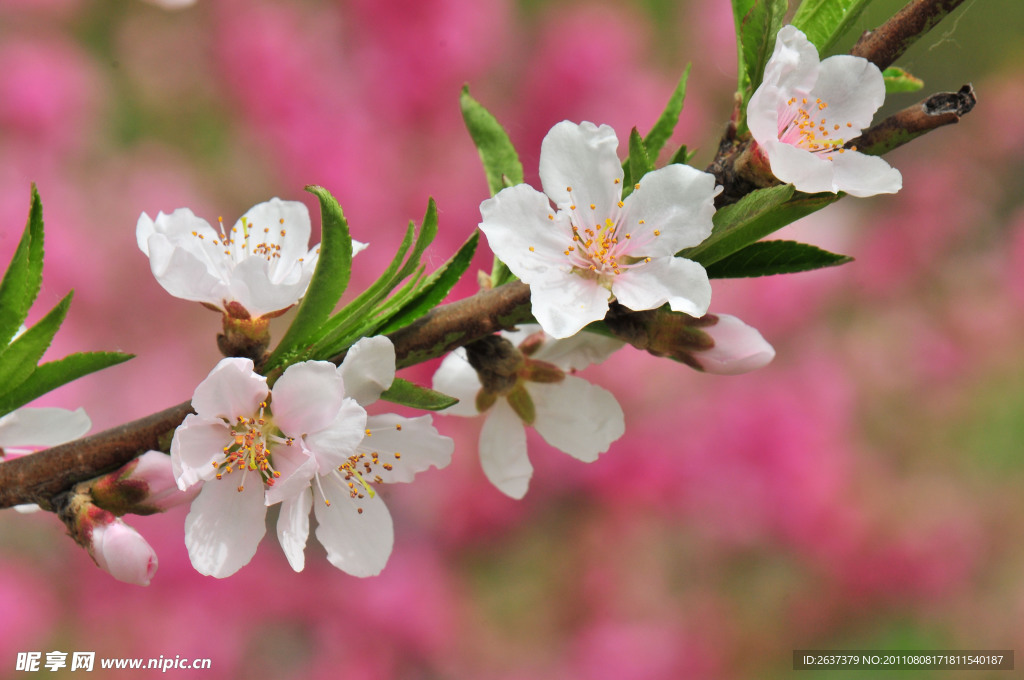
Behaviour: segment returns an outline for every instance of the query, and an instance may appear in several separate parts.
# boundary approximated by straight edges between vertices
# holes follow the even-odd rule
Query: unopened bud
[[[716,316],[716,323],[701,329],[713,339],[713,347],[690,354],[699,369],[709,373],[731,375],[746,373],[763,367],[772,361],[775,355],[775,350],[757,330],[734,316],[722,314]]]
[[[91,495],[95,504],[119,516],[129,513],[143,515],[161,512],[194,499],[200,489],[200,485],[194,485],[192,489],[181,491],[175,481],[170,456],[158,451],[149,451],[116,471],[99,478],[91,486]]]
[[[523,356],[510,341],[497,335],[491,335],[472,342],[465,346],[468,361],[477,373],[484,389],[498,395],[508,394],[516,385],[519,379],[519,372],[524,362]]]
[[[109,511],[95,505],[82,484],[56,502],[58,515],[67,527],[72,538],[87,550],[95,563],[118,580],[139,585],[148,585],[157,570],[158,562],[155,552],[140,534]]]

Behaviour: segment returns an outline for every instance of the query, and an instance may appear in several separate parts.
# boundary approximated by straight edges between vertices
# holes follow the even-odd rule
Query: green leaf
[[[421,317],[438,305],[448,294],[470,265],[479,239],[479,232],[475,231],[470,237],[448,261],[424,280],[415,296],[401,307],[377,332],[385,335],[408,325]]]
[[[673,132],[677,123],[682,110],[686,91],[686,87],[691,65],[688,64],[664,110],[649,133],[645,136],[643,140],[648,156],[655,160]]]
[[[738,88],[744,103],[761,82],[765,66],[774,48],[776,37],[788,8],[788,0],[732,0],[735,27],[737,38],[739,71]]]
[[[839,37],[843,35],[854,23],[871,0],[803,0],[793,17],[791,24],[805,33],[810,42],[818,48],[819,54],[824,55]]]
[[[680,164],[688,164],[695,153],[689,151],[686,145],[682,145],[670,159],[669,164],[679,163]]]
[[[883,71],[883,76],[886,94],[909,92],[913,92],[921,90],[924,86],[924,81],[914,76],[900,67],[891,66]]]
[[[34,184],[31,189],[30,210],[26,226],[15,252],[0,284],[0,346],[7,346],[27,317],[29,310],[41,287],[42,279],[44,234],[41,200]]]
[[[708,278],[730,278],[753,277],[808,271],[821,268],[835,266],[850,262],[853,258],[823,250],[812,245],[790,241],[759,241],[719,260],[707,268]]]
[[[0,384],[5,389],[14,389],[29,377],[36,368],[37,364],[47,349],[65,317],[73,295],[69,293],[48,313],[38,322],[19,336],[9,345],[0,352]]]
[[[63,385],[86,375],[104,369],[131,359],[134,355],[115,352],[87,352],[73,354],[58,360],[45,363],[36,367],[29,377],[16,387],[0,396],[0,415],[7,413]]]
[[[465,124],[481,158],[487,178],[489,188],[492,196],[496,194],[506,186],[503,176],[513,185],[523,183],[523,170],[517,154],[506,132],[494,116],[469,94],[468,86],[464,86],[460,96],[460,105]]]
[[[633,191],[636,182],[653,169],[653,164],[648,154],[643,140],[634,126],[630,134],[629,143],[629,156],[626,163],[627,167],[624,176],[622,194],[623,199]]]
[[[420,261],[425,250],[433,241],[438,231],[438,215],[435,201],[431,196],[428,200],[428,206],[414,246],[413,251],[406,263],[395,279],[399,281],[407,277],[420,265]]]
[[[383,392],[380,398],[394,403],[419,409],[433,411],[438,411],[458,403],[458,399],[430,389],[422,387],[400,378],[395,378],[390,388]]]
[[[305,189],[317,196],[321,207],[322,239],[318,261],[307,291],[288,330],[264,366],[267,371],[279,365],[288,354],[309,343],[310,339],[330,315],[347,287],[351,273],[352,255],[352,240],[341,207],[330,193],[322,187],[310,185]]]

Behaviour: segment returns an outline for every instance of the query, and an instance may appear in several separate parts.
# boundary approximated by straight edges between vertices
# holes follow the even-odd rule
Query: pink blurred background
[[[771,367],[743,377],[709,377],[629,349],[584,375],[616,393],[626,412],[627,434],[594,464],[583,465],[530,436],[535,478],[525,501],[510,501],[485,482],[475,455],[479,423],[444,417],[435,421],[458,445],[452,467],[384,492],[396,518],[396,549],[383,576],[359,581],[332,568],[312,540],[305,572],[294,574],[270,534],[248,568],[220,582],[193,572],[183,545],[184,510],[129,520],[157,549],[161,567],[149,588],[123,585],[95,567],[51,515],[0,514],[0,677],[13,675],[17,651],[95,651],[99,657],[209,657],[213,671],[168,671],[168,677],[318,678],[788,678],[793,649],[1001,649],[1023,647],[1024,531],[1024,236],[1021,48],[1013,33],[1023,9],[1012,0],[992,0],[999,8],[967,6],[898,62],[926,80],[926,90],[953,90],[973,79],[981,104],[959,126],[938,131],[891,155],[906,187],[896,198],[848,199],[792,227],[795,237],[857,257],[849,266],[804,275],[716,282],[712,311],[736,314],[762,331],[779,353]],[[442,263],[474,229],[487,188],[456,101],[463,83],[506,125],[534,181],[540,140],[551,125],[565,118],[649,129],[687,62],[695,64],[676,143],[696,149],[698,167],[709,161],[731,104],[735,55],[729,4],[723,0],[609,2],[505,0],[206,1],[174,13],[134,0],[104,3],[0,1],[0,262],[7,263],[24,225],[31,181],[42,193],[47,227],[45,285],[30,322],[75,288],[72,309],[48,356],[116,348],[138,354],[135,360],[66,387],[38,403],[87,409],[97,431],[185,400],[216,361],[217,315],[164,294],[134,242],[137,217],[186,206],[205,218],[230,220],[274,195],[315,205],[301,187],[320,183],[339,197],[354,237],[372,244],[357,260],[352,290],[375,279],[410,219],[420,219],[430,195],[439,203],[441,232],[426,260]],[[878,0],[843,46],[901,4]],[[434,365],[409,370],[407,377],[428,384]],[[886,106],[899,109],[920,97],[902,94]],[[455,294],[475,291],[471,275]]]

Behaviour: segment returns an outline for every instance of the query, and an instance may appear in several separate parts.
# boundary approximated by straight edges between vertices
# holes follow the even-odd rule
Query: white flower
[[[566,338],[605,316],[612,296],[631,310],[653,309],[668,303],[672,309],[700,317],[707,311],[712,292],[705,269],[695,262],[674,256],[679,250],[702,242],[711,232],[716,190],[714,176],[684,165],[673,164],[644,175],[627,198],[621,199],[623,171],[616,153],[618,141],[612,127],[565,121],[554,126],[541,144],[540,173],[544,194],[525,184],[507,188],[481,204],[482,221],[479,225],[495,254],[523,281],[531,286],[532,312],[545,331],[556,338]]]
[[[220,361],[207,378],[197,387],[191,403],[197,414],[190,414],[176,431],[171,446],[171,460],[178,486],[183,490],[200,481],[205,482],[186,519],[186,542],[193,565],[201,573],[221,578],[230,575],[249,562],[265,532],[266,491],[277,479],[313,459],[306,442],[315,437],[333,438],[341,442],[361,439],[366,414],[354,400],[345,397],[340,380],[323,379],[327,371],[316,365],[326,362],[307,362],[287,368],[271,396],[264,377],[254,373],[251,359],[227,358]],[[268,411],[268,402],[272,397],[274,413]]]
[[[696,350],[689,354],[695,367],[709,373],[724,375],[736,375],[762,368],[772,361],[775,355],[775,350],[757,330],[734,316],[723,314],[708,315],[703,319],[714,323],[699,325],[700,330],[712,339],[713,345],[709,348]]]
[[[309,534],[309,512],[312,505],[318,524],[315,535],[327,552],[328,560],[339,569],[356,576],[375,576],[384,568],[393,547],[393,526],[389,511],[374,486],[381,483],[410,482],[415,474],[431,466],[442,468],[450,462],[454,447],[452,440],[437,433],[429,416],[407,418],[392,414],[367,416],[364,432],[343,441],[335,435],[306,438],[313,456],[312,463],[293,470],[267,493],[268,503],[281,501],[281,512],[277,527],[279,540],[293,569],[300,572],[304,567],[304,548]],[[363,407],[373,403],[393,381],[395,372],[395,352],[391,341],[384,337],[362,339],[350,348],[340,367],[327,364],[348,393]],[[275,395],[281,387],[282,377],[274,387]]]
[[[91,422],[84,409],[80,408],[74,411],[58,408],[44,407],[42,408],[19,408],[0,417],[0,460],[13,458],[29,454],[36,448],[56,446],[83,436],[91,427]],[[37,504],[23,504],[14,506],[17,511],[25,513],[40,510]]]
[[[748,125],[755,140],[767,156],[772,174],[803,192],[844,192],[859,197],[898,192],[902,185],[901,174],[879,157],[865,155],[843,145],[860,135],[884,100],[885,88],[882,75],[877,66],[863,58],[847,55],[836,55],[819,62],[817,50],[801,31],[792,26],[785,26],[779,31],[773,55],[766,66],[762,83],[749,102],[747,112]]]
[[[318,257],[319,245],[307,250],[311,229],[310,217],[304,203],[273,198],[252,208],[228,231],[220,220],[217,231],[187,208],[179,208],[169,215],[160,212],[155,221],[143,212],[137,223],[137,240],[139,248],[150,258],[151,269],[160,284],[173,296],[202,303],[232,315],[231,303],[237,303],[253,318],[285,310],[297,302],[305,293],[314,271]],[[365,245],[354,242],[354,251],[361,250]]]
[[[476,416],[485,410],[486,418],[480,436],[479,451],[483,472],[497,488],[512,498],[523,498],[534,470],[527,455],[525,424],[531,424],[549,444],[584,462],[592,462],[624,433],[624,415],[613,395],[606,390],[564,372],[579,370],[592,363],[599,363],[624,344],[620,341],[584,332],[567,340],[553,340],[539,331],[539,326],[523,325],[518,332],[501,334],[523,354],[519,368],[499,394],[484,389],[479,373],[470,365],[466,350],[461,348],[447,356],[433,377],[433,389],[461,399],[459,403],[445,410],[446,415]]]

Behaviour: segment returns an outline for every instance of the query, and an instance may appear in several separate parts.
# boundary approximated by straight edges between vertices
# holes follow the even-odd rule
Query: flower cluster
[[[381,572],[394,544],[391,518],[376,488],[381,483],[411,481],[415,474],[431,466],[443,467],[449,463],[454,443],[436,432],[429,416],[406,418],[395,415],[368,416],[364,407],[373,403],[394,380],[395,350],[388,339],[374,336],[355,343],[340,367],[324,361],[307,361],[290,366],[269,390],[266,378],[254,372],[251,359],[223,358],[196,390],[192,403],[195,410],[176,431],[171,446],[171,458],[180,489],[203,483],[186,520],[186,542],[194,568],[204,574],[225,578],[249,562],[264,534],[267,505],[282,504],[277,526],[278,538],[292,568],[302,571],[312,505],[318,522],[316,533],[332,564],[353,575],[368,576]]]

